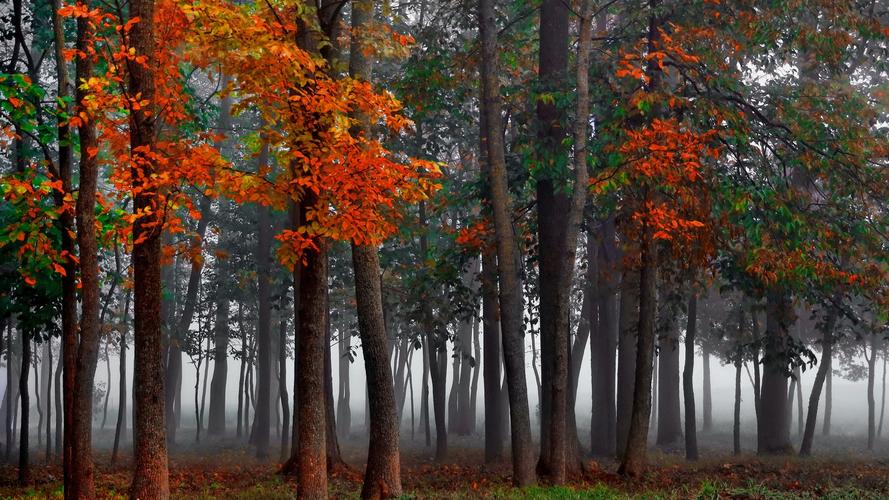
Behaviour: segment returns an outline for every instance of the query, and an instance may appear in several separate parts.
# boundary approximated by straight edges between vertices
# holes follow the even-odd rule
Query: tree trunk
[[[30,480],[29,447],[29,429],[30,403],[28,382],[30,369],[31,349],[31,345],[30,336],[25,329],[20,330],[22,346],[22,357],[20,365],[19,384],[19,395],[21,402],[21,415],[19,445],[18,480],[20,486],[26,486]]]
[[[501,346],[499,316],[499,305],[497,301],[497,282],[496,256],[490,248],[482,255],[482,310],[484,357],[483,363],[484,403],[485,462],[491,464],[501,460],[504,452],[503,447],[505,436],[504,422],[499,418],[502,414],[500,403],[501,372],[500,367]],[[488,170],[486,162],[483,166],[486,175]]]
[[[386,340],[386,329],[383,313],[379,258],[375,247],[352,245],[352,254],[355,283],[355,293],[362,350],[364,357],[370,417],[370,437],[367,462],[361,496],[366,499],[373,499],[400,496],[402,491],[400,475],[399,436],[399,421],[396,414],[394,389],[391,370],[388,360]],[[371,19],[373,3],[369,0],[356,0],[353,6],[353,27],[364,26]],[[371,63],[362,57],[357,61],[354,54],[352,60],[353,75],[369,75],[370,69],[362,65]]]
[[[111,460],[113,466],[116,462],[120,443],[122,437],[126,432],[127,397],[126,380],[126,350],[127,341],[126,336],[129,323],[129,311],[131,296],[131,291],[127,290],[125,297],[120,336],[119,388],[119,402],[117,420],[115,430],[115,434]]]
[[[161,318],[161,281],[160,270],[162,221],[157,219],[162,212],[156,190],[150,187],[149,177],[157,172],[157,166],[141,152],[155,150],[155,111],[151,107],[130,111],[131,146],[136,166],[132,172],[136,187],[147,187],[133,195],[133,209],[135,214],[147,212],[154,214],[140,217],[134,222],[133,239],[141,243],[134,245],[132,256],[134,283],[134,397],[135,401],[134,456],[134,474],[130,494],[132,498],[151,499],[164,499],[169,497],[169,484],[165,435]],[[155,49],[154,30],[155,0],[134,0],[130,2],[130,19],[140,18],[129,32],[129,44],[135,52],[148,58],[148,66],[130,65],[129,95],[139,95],[150,102],[155,98],[155,87],[153,74]]]
[[[616,443],[615,386],[615,355],[617,335],[616,295],[619,280],[618,259],[618,250],[615,243],[615,221],[613,216],[609,216],[601,225],[598,241],[597,288],[596,302],[591,311],[590,323],[594,325],[592,316],[596,317],[596,328],[591,330],[591,375],[592,379],[591,454],[598,456],[614,456]]]
[[[739,347],[735,356],[734,365],[735,363],[735,387],[734,406],[733,429],[733,441],[734,455],[741,455],[741,449],[740,424],[741,402],[741,377],[742,357],[741,348]]]
[[[286,371],[287,361],[287,322],[284,317],[283,313],[286,309],[286,293],[282,293],[280,308],[281,316],[279,322],[279,357],[278,361],[280,382],[279,383],[279,397],[282,410],[282,424],[281,441],[280,460],[284,461],[290,456],[291,434],[291,417],[289,400],[289,396],[286,383],[287,379]]]
[[[703,406],[703,417],[702,428],[703,432],[710,432],[712,429],[712,395],[711,386],[710,363],[710,349],[706,346],[702,348],[702,364],[703,386],[702,404]]]
[[[52,349],[52,338],[46,340],[46,348],[45,353],[46,367],[44,379],[46,380],[45,389],[46,412],[47,412],[46,418],[45,437],[46,443],[45,452],[47,465],[52,462],[52,442],[51,435],[52,413],[52,379],[53,373],[52,368],[53,364]]]
[[[100,338],[99,309],[100,292],[98,250],[95,211],[99,169],[97,153],[98,145],[94,120],[84,120],[78,131],[80,146],[79,186],[76,204],[76,221],[80,268],[81,314],[76,362],[71,425],[72,473],[70,495],[74,498],[95,498],[94,469],[92,455],[92,419],[94,384]],[[80,50],[85,50],[91,39],[93,28],[91,22],[85,18],[78,18],[77,45]],[[77,58],[76,69],[77,81],[86,81],[92,76],[93,64],[90,58]],[[88,113],[87,100],[90,96],[85,88],[78,86],[75,95],[76,109],[81,113]]]
[[[256,252],[258,278],[258,300],[257,351],[257,406],[255,414],[254,441],[257,457],[261,459],[267,458],[269,453],[271,388],[271,308],[269,267],[272,241],[269,207],[259,207],[258,232],[258,242]]]
[[[875,386],[876,361],[878,354],[878,333],[871,333],[870,346],[870,355],[867,357],[867,348],[865,348],[865,355],[868,367],[867,378],[867,394],[868,416],[868,436],[867,449],[871,452],[874,448],[876,435],[875,418],[875,396],[874,392]]]
[[[351,335],[349,331],[344,329],[339,332],[338,347],[338,356],[337,356],[339,380],[336,411],[337,431],[341,439],[349,439],[351,428],[350,389],[350,377],[349,373],[350,363]]]
[[[498,56],[497,32],[493,2],[489,0],[479,0],[479,24],[482,47],[481,82],[487,129],[485,134],[491,192],[492,209],[494,216],[499,284],[500,319],[504,361],[508,387],[513,466],[513,483],[517,486],[529,485],[535,481],[530,416],[526,382],[522,328],[523,317],[522,288],[517,268],[516,245],[513,229],[502,130],[501,106],[497,64]]]
[[[616,450],[618,458],[623,457],[626,450],[629,434],[630,421],[633,407],[633,398],[635,383],[636,346],[638,334],[639,310],[639,269],[625,269],[622,278],[619,311],[619,324],[617,348],[617,380],[622,381],[617,385],[616,410]]]
[[[685,360],[682,378],[685,415],[684,427],[685,433],[685,450],[687,460],[693,461],[698,459],[695,400],[693,374],[694,370],[695,340],[697,329],[697,294],[693,291],[689,299],[687,313],[688,317],[685,338]]]
[[[325,337],[324,380],[325,401],[326,449],[326,465],[329,472],[335,471],[344,467],[345,464],[342,458],[337,436],[337,424],[335,416],[335,409],[333,391],[331,349],[331,340],[329,300],[328,298],[327,325],[327,329]]]
[[[787,373],[786,345],[789,325],[793,322],[793,313],[788,292],[778,289],[773,289],[768,292],[765,350],[757,430],[760,454],[786,454],[792,451],[789,431],[787,391],[788,380]]]
[[[655,332],[654,327],[656,311],[657,252],[651,228],[647,223],[643,225],[640,244],[641,249],[640,256],[641,267],[639,282],[639,314],[632,410],[626,449],[619,468],[619,474],[636,478],[644,473],[647,450],[647,442],[651,411],[651,386],[653,370]]]
[[[237,421],[236,428],[236,436],[241,437],[244,431],[243,418],[245,410],[246,375],[247,353],[247,335],[246,330],[241,329],[241,343],[242,349],[239,368],[238,395]],[[238,316],[241,317],[242,306],[239,302],[238,307]]]
[[[298,337],[298,363],[297,380],[298,448],[294,451],[297,458],[298,498],[316,499],[327,498],[326,413],[325,374],[324,370],[328,315],[327,298],[327,284],[328,266],[325,241],[317,241],[318,250],[308,249],[304,253],[302,266],[299,272]],[[316,196],[309,191],[302,202],[306,208],[317,203]],[[305,208],[299,211],[299,226],[305,223]]]
[[[825,393],[824,416],[822,430],[822,435],[827,436],[831,435],[830,434],[832,407],[832,381],[833,377],[832,368],[832,358],[828,362]]]
[[[71,420],[73,414],[74,378],[76,366],[77,330],[77,265],[73,258],[69,258],[62,264],[66,272],[61,279],[62,297],[61,315],[62,337],[60,348],[61,355],[56,374],[56,451],[63,456],[63,481],[66,491],[70,491],[73,468],[71,449],[72,442],[70,432],[74,429]],[[57,118],[58,144],[58,174],[63,193],[72,193],[72,176],[73,152],[70,128],[67,121],[71,111],[68,101],[70,95],[70,82],[67,67],[63,53],[66,46],[64,27],[64,22],[58,12],[61,7],[61,0],[52,0],[52,15],[57,77],[58,114]],[[62,250],[72,256],[76,254],[74,239],[71,235],[75,225],[74,214],[69,210],[64,210],[59,217]],[[64,203],[64,195],[59,193],[53,197],[57,207],[62,207]],[[64,412],[60,404],[64,399]],[[62,389],[64,383],[64,395]]]
[[[682,437],[682,425],[680,405],[679,330],[678,316],[681,296],[678,284],[666,284],[661,291],[659,298],[658,338],[659,352],[657,363],[657,434],[656,443],[660,446],[671,445],[678,442]]]
[[[214,328],[215,333],[214,338],[215,342],[213,358],[214,362],[213,376],[210,385],[210,402],[207,427],[207,433],[211,436],[224,436],[226,428],[225,412],[226,406],[226,387],[228,368],[227,360],[228,356],[229,330],[228,326],[230,307],[230,303],[227,291],[224,284],[220,282],[217,291],[216,318]]]
[[[886,394],[886,377],[887,361],[885,349],[881,351],[883,362],[881,389],[881,407],[879,420],[877,428],[877,438],[881,438],[885,412]]]
[[[822,333],[822,355],[813,385],[809,400],[805,428],[799,453],[802,456],[809,456],[811,453],[817,418],[818,407],[821,391],[825,381],[829,374],[833,350],[833,332],[836,322],[836,311],[830,310],[826,319]]]
[[[803,404],[802,402],[803,398],[802,394],[803,390],[802,384],[801,369],[797,366],[794,370],[795,377],[797,381],[796,404],[797,402],[797,434],[801,437],[804,430],[804,421]]]

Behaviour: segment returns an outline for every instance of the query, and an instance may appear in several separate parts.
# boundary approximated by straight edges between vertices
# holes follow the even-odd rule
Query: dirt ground
[[[544,485],[520,490],[510,487],[510,468],[507,462],[491,466],[483,464],[483,451],[476,447],[481,437],[452,439],[447,463],[435,464],[420,435],[415,441],[406,436],[403,442],[403,485],[406,498],[770,498],[889,498],[889,456],[883,446],[874,453],[859,453],[864,443],[855,438],[837,436],[821,440],[821,454],[809,459],[790,457],[757,457],[748,453],[737,457],[725,453],[723,443],[728,436],[714,434],[702,440],[702,459],[694,463],[684,462],[680,446],[670,449],[651,448],[650,456],[651,470],[643,479],[627,480],[617,475],[615,461],[584,459],[584,475],[573,478],[567,487],[554,488]],[[292,498],[297,487],[294,481],[277,473],[278,461],[258,461],[235,437],[209,444],[194,445],[192,435],[180,432],[179,443],[170,453],[171,486],[174,498]],[[33,459],[32,484],[22,488],[16,484],[16,467],[0,465],[0,498],[61,498],[61,467],[57,464],[47,464],[41,453]],[[331,480],[331,498],[357,498],[361,485],[365,448],[363,439],[343,440],[341,447],[349,468],[336,471]],[[102,498],[124,498],[129,484],[132,464],[125,449],[120,462],[111,467],[109,451],[101,449],[96,452],[98,492]]]

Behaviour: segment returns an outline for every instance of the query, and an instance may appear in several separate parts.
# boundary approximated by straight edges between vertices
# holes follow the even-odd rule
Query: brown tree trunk
[[[299,275],[298,349],[297,353],[299,369],[296,373],[297,392],[298,446],[296,450],[298,494],[299,498],[316,499],[327,498],[326,413],[325,374],[324,370],[328,315],[327,300],[327,278],[328,272],[325,241],[318,241],[318,250],[307,249]],[[317,202],[316,197],[309,191],[303,201],[304,206],[310,206]],[[300,225],[305,223],[305,210],[300,210]]]
[[[741,374],[743,358],[740,346],[735,355],[734,365],[735,363],[735,388],[734,403],[733,426],[733,451],[734,455],[741,455],[741,449],[740,424],[741,402]]]
[[[324,378],[325,404],[326,446],[326,465],[329,472],[335,471],[345,467],[345,463],[342,458],[338,441],[337,424],[335,416],[335,409],[333,391],[331,349],[331,337],[330,320],[329,299],[326,300],[328,304],[327,319],[327,329],[325,337]]]
[[[484,253],[482,259],[482,309],[484,358],[483,362],[484,405],[485,463],[495,463],[501,460],[504,450],[505,428],[504,423],[501,419],[502,412],[500,407],[501,369],[501,345],[499,315],[499,305],[497,301],[497,281],[496,256],[491,249]],[[485,175],[488,170],[485,165]]]
[[[784,454],[792,452],[789,431],[787,389],[788,379],[787,375],[788,365],[786,358],[786,349],[788,329],[793,321],[793,312],[788,292],[778,289],[773,289],[768,293],[765,350],[757,430],[760,454]]]
[[[226,282],[222,280],[217,287],[216,312],[213,359],[214,363],[213,375],[210,384],[210,402],[207,427],[207,433],[211,436],[224,436],[226,428],[225,412],[226,406],[226,385],[228,369],[227,360],[228,356],[229,330],[228,324],[229,320],[230,304]],[[222,268],[221,276],[227,269]]]
[[[370,437],[367,462],[361,496],[366,499],[394,497],[401,495],[399,444],[399,427],[395,404],[395,393],[387,354],[385,322],[383,316],[379,258],[374,247],[353,245],[352,252],[358,318],[367,384],[370,419]],[[363,26],[372,16],[372,3],[368,0],[356,0],[353,6],[353,26]],[[354,71],[355,75],[364,73],[360,65]],[[356,19],[356,11],[360,17]]]
[[[591,384],[592,398],[591,435],[591,454],[598,456],[614,456],[616,443],[615,382],[617,328],[616,297],[619,276],[618,263],[618,250],[615,244],[615,223],[613,215],[603,221],[599,232],[597,258],[597,289],[596,302],[591,311],[591,326],[595,315],[596,328],[591,331]]]
[[[697,294],[693,291],[689,299],[687,313],[688,318],[685,339],[685,360],[682,378],[685,415],[684,427],[685,433],[685,446],[686,458],[693,461],[698,459],[697,432],[693,374],[694,370],[695,342],[697,330]]]
[[[617,349],[617,379],[621,382],[617,385],[616,408],[616,452],[618,457],[622,457],[625,452],[629,436],[629,430],[632,411],[635,382],[636,347],[638,334],[639,308],[639,269],[624,269],[621,285]]]
[[[139,217],[134,224],[133,237],[138,243],[133,247],[132,260],[134,280],[134,397],[135,401],[134,454],[134,473],[130,494],[132,498],[151,499],[164,499],[169,497],[169,484],[165,435],[161,319],[161,221],[157,219],[162,212],[156,190],[150,187],[150,176],[156,172],[157,167],[143,151],[153,152],[155,145],[155,126],[156,110],[151,107],[130,111],[130,132],[134,166],[132,170],[136,188],[145,187],[150,189],[136,191],[133,197],[133,209],[136,215],[147,211],[153,215]],[[139,18],[130,31],[129,45],[139,54],[148,58],[147,66],[130,64],[129,95],[139,95],[150,102],[155,98],[154,71],[155,42],[154,37],[154,0],[134,0],[130,2],[130,19]]]
[[[90,118],[79,127],[80,157],[78,195],[76,205],[76,221],[80,268],[81,300],[81,314],[75,376],[72,416],[72,477],[70,494],[72,498],[95,498],[94,471],[92,457],[92,419],[94,379],[98,358],[100,335],[99,315],[100,299],[98,248],[95,219],[96,193],[98,186],[97,138],[94,121]],[[92,36],[92,24],[86,18],[78,18],[77,46],[84,51]],[[88,58],[78,58],[76,66],[77,81],[85,81],[92,76],[92,61]],[[78,85],[75,95],[78,112],[86,113],[88,92]]]
[[[833,332],[836,322],[836,311],[830,310],[825,320],[822,332],[822,354],[810,396],[806,418],[805,428],[799,453],[802,457],[811,455],[820,397],[824,383],[828,376],[831,364],[833,349]]]
[[[712,394],[711,387],[710,364],[710,351],[706,346],[702,348],[702,364],[703,386],[702,407],[703,405],[703,419],[702,426],[703,432],[708,432],[712,430]]]
[[[651,389],[655,334],[654,329],[656,310],[657,253],[651,227],[645,223],[641,232],[641,253],[640,258],[641,266],[639,284],[639,315],[632,410],[626,448],[618,472],[622,475],[637,477],[644,473],[646,465],[647,443],[651,412]]]
[[[681,298],[678,284],[666,284],[659,295],[658,342],[659,346],[657,364],[657,445],[664,446],[675,444],[682,438],[682,426],[680,406],[679,331],[678,315]]]
[[[513,230],[502,130],[501,106],[497,64],[498,56],[497,32],[493,0],[479,0],[479,24],[482,47],[481,84],[487,128],[485,136],[487,140],[486,146],[497,249],[501,333],[503,341],[503,354],[508,388],[513,465],[513,483],[519,487],[535,482],[530,415],[525,374],[524,343],[522,334],[523,308],[521,292],[522,288],[516,264],[516,243]]]
[[[270,426],[271,380],[271,324],[270,271],[270,254],[272,242],[269,207],[259,207],[258,230],[258,240],[256,252],[258,283],[258,297],[257,354],[257,405],[255,415],[253,442],[255,444],[257,457],[261,459],[267,458],[269,453]]]

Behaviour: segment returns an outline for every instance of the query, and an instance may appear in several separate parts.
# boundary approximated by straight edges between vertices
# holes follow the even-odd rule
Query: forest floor
[[[883,453],[864,455],[848,450],[808,459],[789,457],[762,458],[751,455],[734,456],[704,450],[702,459],[692,464],[683,461],[680,448],[670,450],[652,449],[650,455],[651,469],[643,479],[627,480],[617,475],[615,462],[586,460],[584,476],[573,478],[569,486],[556,488],[544,486],[516,489],[509,485],[510,468],[507,463],[491,466],[483,465],[483,452],[474,446],[480,439],[453,439],[449,451],[452,463],[436,464],[431,461],[429,449],[406,442],[403,452],[403,485],[406,498],[430,499],[459,498],[573,498],[596,499],[651,498],[838,498],[889,498],[889,461]],[[296,486],[295,480],[277,474],[277,464],[257,460],[236,440],[209,445],[188,446],[186,436],[180,436],[180,445],[171,452],[170,467],[173,498],[194,499],[217,498],[250,499],[293,498]],[[32,469],[32,484],[27,487],[16,486],[16,467],[0,465],[0,498],[62,498],[60,465],[46,465],[38,455]],[[360,491],[364,446],[359,440],[342,442],[344,459],[352,466],[334,474],[330,485],[332,498],[357,498]],[[98,494],[102,498],[125,498],[132,471],[129,459],[110,467],[110,453],[101,449],[96,453]],[[849,445],[848,439],[830,438],[838,446]]]

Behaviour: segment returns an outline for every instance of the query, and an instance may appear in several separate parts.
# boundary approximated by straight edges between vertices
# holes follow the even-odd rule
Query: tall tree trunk
[[[92,420],[94,381],[100,339],[99,308],[100,291],[98,251],[95,212],[99,169],[97,153],[98,145],[94,121],[91,117],[78,128],[80,147],[79,185],[76,206],[76,221],[80,268],[81,312],[72,409],[72,477],[70,494],[75,498],[95,498],[94,471],[92,456]],[[87,18],[78,18],[77,47],[84,52],[90,41],[93,29],[92,24]],[[90,58],[78,58],[76,65],[77,81],[86,81],[92,76],[93,64]],[[78,86],[75,95],[76,108],[79,113],[88,113],[87,99],[91,97],[84,87]]]
[[[513,230],[502,130],[501,106],[497,64],[498,56],[497,32],[493,0],[479,0],[479,24],[482,47],[481,82],[487,129],[485,135],[496,239],[499,286],[500,319],[504,361],[508,388],[513,465],[513,483],[518,486],[524,486],[535,482],[530,415],[525,374],[524,343],[522,334],[523,308],[521,292],[522,288],[517,268],[516,243]]]
[[[710,349],[705,345],[702,349],[702,361],[703,391],[702,401],[703,409],[703,417],[702,428],[703,432],[710,432],[712,429],[712,397],[711,384],[710,361]]]
[[[591,326],[595,315],[596,328],[591,330],[591,386],[592,396],[591,437],[591,454],[599,456],[614,456],[616,443],[615,384],[615,356],[617,336],[616,294],[619,279],[618,258],[618,250],[615,243],[615,221],[613,216],[609,216],[603,222],[599,231],[597,258],[597,289],[596,302],[591,311]]]
[[[638,269],[624,269],[621,285],[617,350],[617,380],[622,381],[617,385],[616,408],[616,451],[619,458],[624,455],[628,441],[631,416],[633,407],[633,397],[635,385],[636,344],[638,335],[640,285]]]
[[[828,359],[825,394],[824,415],[822,430],[822,435],[826,436],[830,435],[832,409],[832,381],[833,377],[832,368],[832,359]]]
[[[399,427],[395,404],[395,396],[391,370],[388,360],[386,341],[386,328],[383,313],[379,258],[375,247],[352,245],[352,252],[359,331],[365,364],[370,420],[368,455],[361,495],[364,499],[371,499],[400,496],[401,492],[399,445]],[[373,3],[369,0],[354,0],[352,21],[353,27],[364,26],[371,20]],[[357,61],[354,48],[350,66],[353,75],[370,75],[370,61],[361,56]]]
[[[741,371],[743,362],[743,358],[741,349],[739,346],[734,357],[735,371],[735,388],[734,403],[733,426],[733,449],[734,455],[741,455],[741,449],[740,425],[741,403]]]
[[[271,308],[270,285],[270,255],[272,240],[269,207],[259,207],[258,230],[258,241],[256,251],[258,282],[258,296],[257,355],[257,406],[255,415],[254,440],[257,457],[263,459],[268,457],[269,451],[270,428],[271,378]]]
[[[148,213],[153,215],[141,216],[134,222],[133,241],[140,241],[133,247],[132,260],[134,280],[134,397],[135,401],[134,454],[134,474],[130,493],[132,498],[151,499],[164,499],[169,497],[169,483],[165,434],[161,320],[160,310],[161,300],[161,239],[162,221],[157,219],[162,212],[156,190],[150,187],[151,175],[157,173],[157,166],[142,151],[154,152],[155,146],[155,118],[158,110],[151,106],[130,112],[131,146],[135,166],[132,170],[136,188],[144,187],[149,189],[140,190],[133,196],[133,209],[135,214]],[[140,19],[130,30],[129,46],[138,54],[147,57],[148,66],[130,65],[129,92],[151,102],[155,99],[154,71],[155,63],[154,15],[155,9],[154,0],[131,0],[130,5],[130,19]]]
[[[326,465],[329,472],[335,471],[344,467],[345,463],[342,458],[337,436],[337,424],[335,416],[335,409],[333,391],[331,349],[331,339],[329,300],[328,298],[327,325],[327,329],[325,337],[324,382],[325,399],[326,447]]]
[[[214,364],[213,374],[210,386],[210,402],[207,427],[207,433],[211,436],[224,436],[226,428],[225,412],[226,408],[226,387],[228,368],[227,360],[228,356],[229,330],[228,326],[230,307],[230,302],[225,284],[219,283],[217,291],[216,318],[214,328],[215,333],[214,338],[215,342],[213,358]]]
[[[111,460],[112,465],[116,463],[120,443],[122,437],[126,432],[127,398],[126,380],[127,380],[126,374],[127,370],[126,357],[127,341],[126,337],[129,321],[129,311],[131,296],[131,291],[127,290],[125,297],[120,336],[119,388],[119,402],[117,420],[115,430],[115,434]]]
[[[52,368],[53,364],[52,349],[52,338],[46,340],[45,360],[47,364],[45,373],[45,377],[46,382],[45,387],[46,415],[45,437],[46,443],[45,454],[47,463],[52,463],[52,442],[51,435],[52,413],[52,379],[53,373]]]
[[[22,357],[20,365],[19,386],[19,395],[21,402],[21,420],[19,444],[18,481],[21,486],[26,486],[30,480],[29,445],[30,417],[29,377],[32,354],[30,336],[23,328],[20,333],[22,345]]]
[[[279,322],[279,360],[278,358],[280,380],[279,385],[279,397],[282,410],[282,424],[281,443],[280,460],[284,461],[290,456],[291,434],[291,417],[289,399],[289,395],[287,389],[287,377],[286,373],[287,357],[287,322],[284,317],[283,313],[286,309],[286,293],[282,293],[280,308],[281,314]]]
[[[799,453],[802,456],[809,456],[811,453],[817,418],[818,408],[822,387],[829,374],[833,350],[833,332],[836,322],[836,312],[831,309],[826,317],[822,332],[822,355],[813,385],[809,400],[805,428]]]
[[[639,314],[632,411],[626,449],[619,468],[619,474],[633,477],[637,477],[644,473],[646,465],[647,442],[651,412],[651,388],[654,354],[654,327],[656,311],[657,252],[652,228],[645,222],[641,231],[640,248],[640,258],[641,266],[639,284]],[[652,21],[653,30],[657,28]],[[646,200],[651,198],[645,195]]]
[[[297,381],[298,447],[295,451],[297,464],[298,498],[327,498],[326,413],[325,374],[324,370],[328,315],[327,298],[327,284],[328,266],[325,241],[319,241],[317,250],[307,249],[304,254],[302,266],[299,271],[298,338],[298,362]],[[307,207],[314,205],[318,199],[309,191],[302,203]],[[299,226],[305,223],[305,208],[299,211]]]
[[[883,362],[881,389],[881,406],[880,415],[877,428],[877,438],[881,438],[885,412],[886,394],[886,377],[887,361],[885,348],[881,351],[881,355]]]
[[[657,444],[661,446],[670,445],[678,442],[682,437],[682,425],[680,408],[679,327],[678,317],[681,298],[679,284],[666,284],[659,295],[658,320],[659,325],[657,329],[659,352],[657,363]]]
[[[110,357],[108,351],[109,340],[104,343],[104,355],[106,367],[106,373],[107,385],[104,397],[102,416],[102,422],[99,429],[103,431],[107,422],[107,412],[111,389],[111,374]]]
[[[696,415],[693,374],[694,370],[695,342],[697,327],[697,293],[692,291],[688,304],[687,314],[688,318],[685,339],[685,362],[682,377],[685,417],[684,425],[685,435],[685,446],[686,458],[693,461],[698,459],[698,454],[696,420]]]
[[[876,435],[875,418],[875,396],[874,392],[875,388],[876,361],[878,354],[878,334],[872,332],[870,340],[870,356],[867,355],[867,347],[865,347],[865,355],[868,367],[867,378],[867,394],[868,416],[868,436],[867,449],[871,452],[874,448]]]
[[[351,428],[350,389],[350,377],[349,373],[350,363],[351,335],[349,331],[344,329],[340,331],[338,342],[338,354],[337,358],[339,379],[336,412],[337,430],[341,439],[349,439]]]
[[[802,394],[803,392],[801,369],[797,366],[794,370],[795,377],[797,381],[796,404],[797,402],[797,434],[801,437],[804,430],[804,419],[803,406],[802,402],[803,398]]]
[[[502,412],[499,407],[500,403],[501,371],[500,366],[501,346],[499,316],[499,305],[497,301],[497,281],[496,256],[491,248],[482,255],[482,312],[484,355],[483,365],[484,407],[485,463],[496,463],[503,457],[503,445],[505,437],[504,423],[500,418]],[[483,163],[484,174],[488,171],[487,163]]]
[[[246,330],[241,329],[241,343],[242,349],[239,370],[237,414],[236,436],[241,437],[244,432],[243,417],[245,410],[246,375],[247,353],[247,335]],[[239,302],[238,307],[238,316],[241,317],[242,306]]]
[[[74,378],[76,366],[77,330],[77,285],[76,281],[77,265],[73,258],[67,258],[63,264],[65,272],[62,278],[62,303],[61,310],[62,338],[60,350],[61,354],[56,376],[56,451],[62,454],[63,464],[63,482],[67,492],[72,488],[71,477],[73,470],[71,449],[72,441],[70,434],[74,428],[71,419],[73,415]],[[63,53],[66,46],[63,20],[60,15],[61,0],[52,0],[52,15],[57,77],[57,90],[58,174],[64,193],[72,193],[72,179],[73,149],[71,145],[71,132],[67,121],[71,111],[69,102],[70,92],[70,84],[67,67]],[[71,235],[75,225],[74,214],[69,210],[64,210],[59,217],[61,228],[61,249],[72,256],[76,253],[74,239]],[[61,207],[64,202],[64,194],[58,193],[55,197],[56,206]],[[59,404],[59,399],[64,399],[64,412]],[[62,390],[64,384],[64,395]]]
[[[19,397],[13,393],[14,382],[14,364],[13,349],[14,345],[13,340],[13,330],[12,321],[7,328],[7,343],[6,354],[7,352],[6,374],[7,386],[5,402],[5,434],[6,440],[5,461],[10,464],[12,457],[12,451],[15,440],[13,430],[13,401]]]
[[[786,374],[788,365],[785,354],[789,327],[793,321],[793,313],[788,292],[780,289],[773,289],[768,292],[765,352],[757,429],[760,454],[786,454],[792,451],[789,432],[787,391],[788,378]]]
[[[541,419],[541,452],[537,470],[558,483],[564,482],[567,402],[567,375],[568,337],[567,322],[559,317],[568,309],[567,300],[569,291],[559,289],[566,286],[561,278],[563,264],[569,264],[566,252],[576,250],[565,247],[569,200],[562,190],[556,190],[555,186],[563,181],[558,174],[563,166],[559,160],[565,153],[563,142],[566,136],[564,111],[553,102],[540,99],[537,103],[536,116],[539,124],[540,172],[536,181],[538,236],[539,297],[542,384],[540,397]],[[540,5],[538,77],[541,92],[559,92],[565,89],[568,70],[569,6],[560,0],[544,0]],[[573,259],[570,266],[573,275]]]

